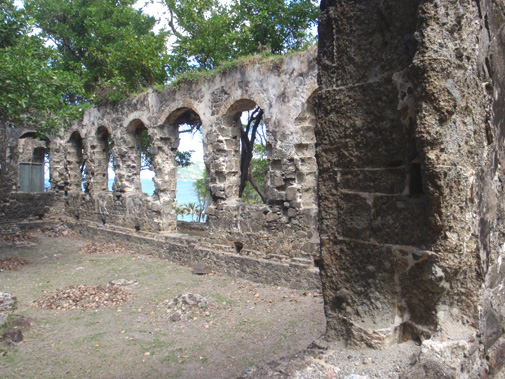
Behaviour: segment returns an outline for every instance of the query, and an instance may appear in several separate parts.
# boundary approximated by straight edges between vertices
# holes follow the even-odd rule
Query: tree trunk
[[[258,106],[252,113],[245,128],[241,127],[241,141],[242,143],[240,167],[240,173],[239,197],[240,199],[243,195],[248,180],[256,191],[257,191],[263,202],[266,202],[266,197],[261,189],[252,177],[251,163],[253,156],[253,152],[256,135],[259,125],[262,120],[263,112]]]

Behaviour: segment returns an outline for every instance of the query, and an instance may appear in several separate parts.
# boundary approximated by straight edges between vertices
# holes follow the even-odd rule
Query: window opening
[[[27,133],[19,138],[18,143],[18,187],[20,192],[42,192],[46,191],[50,188],[49,177],[49,173],[47,173],[47,184],[45,180],[45,170],[49,171],[49,150],[47,138],[33,133]]]
[[[44,155],[44,191],[46,192],[50,190],[51,190],[51,180],[50,161],[50,155],[47,151]]]
[[[152,196],[155,190],[155,185],[153,180],[155,175],[153,168],[153,157],[151,145],[151,139],[146,128],[142,125],[136,129],[137,141],[136,149],[140,151],[140,180],[141,188],[142,192],[149,196]]]
[[[237,113],[234,118],[237,126],[240,128],[240,175],[239,196],[243,202],[251,204],[262,204],[267,202],[266,191],[267,181],[267,177],[269,169],[269,146],[267,143],[267,129],[263,119],[264,112],[258,105],[254,104],[254,106],[249,105],[249,107],[242,111]]]
[[[172,148],[176,150],[175,160],[177,173],[176,182],[176,191],[175,202],[177,217],[178,221],[197,222],[206,222],[206,209],[209,203],[210,195],[206,187],[206,171],[204,163],[203,150],[203,136],[201,132],[201,120],[197,113],[190,109],[181,109],[176,111],[172,117],[174,120],[173,125],[175,136]]]
[[[116,174],[115,175],[114,158],[113,152],[114,142],[109,134],[109,137],[107,143],[107,157],[108,161],[107,168],[107,186],[109,191],[113,191],[113,190]]]

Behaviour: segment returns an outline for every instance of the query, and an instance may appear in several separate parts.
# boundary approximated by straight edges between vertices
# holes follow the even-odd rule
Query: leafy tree
[[[281,54],[291,50],[301,49],[308,43],[313,43],[315,38],[306,33],[308,29],[316,24],[319,12],[318,1],[304,0],[238,0],[235,7],[238,18],[244,20],[238,35],[241,55],[255,54],[263,49],[273,54]]]
[[[16,126],[21,125],[33,128],[41,134],[55,134],[64,126],[81,115],[81,110],[67,101],[70,94],[79,94],[82,87],[80,78],[73,73],[64,71],[56,67],[59,57],[52,48],[44,46],[44,40],[32,34],[32,29],[25,11],[16,8],[12,0],[0,2],[0,120],[9,126]]]
[[[194,221],[194,216],[196,215],[198,207],[197,206],[195,203],[190,202],[185,206],[186,210],[186,214],[190,215],[191,216],[191,220]]]
[[[61,59],[56,62],[55,66],[64,71],[77,74],[81,77],[86,93],[86,99],[95,102],[121,99],[143,87],[164,82],[167,78],[165,48],[167,34],[163,32],[156,34],[152,31],[156,20],[133,8],[134,0],[75,0],[71,1],[53,0],[25,0],[25,8],[34,20],[37,27],[41,29],[41,36],[51,41],[56,47]],[[72,100],[80,101],[79,96]]]
[[[186,206],[182,205],[178,205],[177,201],[174,201],[172,204],[172,208],[173,208],[177,216],[181,216],[183,217],[187,214],[187,210]]]
[[[160,0],[167,6],[169,18],[168,20],[171,31],[176,39],[170,60],[171,74],[176,75],[194,69],[213,69],[223,62],[241,56],[264,52],[279,54],[298,49],[314,41],[307,29],[316,24],[319,11],[317,3],[311,0],[237,0],[228,5],[224,5],[218,0]]]
[[[197,214],[198,217],[197,222],[203,222],[205,217],[205,211],[207,207],[210,203],[211,199],[210,193],[206,186],[206,182],[208,177],[207,171],[205,170],[202,178],[196,180],[193,184],[194,189],[196,193],[198,201],[198,205]]]

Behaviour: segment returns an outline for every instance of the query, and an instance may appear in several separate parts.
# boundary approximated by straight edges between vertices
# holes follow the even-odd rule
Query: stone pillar
[[[319,180],[319,193],[322,272],[328,339],[345,339],[350,345],[379,346],[413,338],[424,345],[422,358],[442,360],[460,377],[482,377],[499,371],[505,361],[505,340],[503,330],[505,291],[501,285],[505,276],[498,267],[503,258],[505,201],[501,182],[504,170],[505,108],[503,94],[505,90],[505,18],[502,6],[493,1],[373,1],[366,2],[323,0],[319,28],[320,91],[316,103]]]
[[[65,151],[67,147],[61,140],[53,138],[50,145],[50,172],[51,190],[63,193],[68,190],[69,180],[67,167],[68,163],[66,160]]]
[[[78,193],[82,191],[81,185],[82,181],[81,166],[83,162],[87,157],[83,155],[83,141],[81,136],[78,132],[74,132],[71,136],[66,147],[66,152],[65,156],[68,179],[68,188],[69,192]]]
[[[109,137],[110,135],[106,128],[102,127],[97,130],[96,134],[92,136],[89,147],[88,170],[89,172],[90,192],[95,193],[108,192],[108,174],[109,152]]]
[[[126,131],[121,131],[117,130],[113,137],[116,143],[113,149],[114,157],[114,168],[116,176],[115,182],[113,188],[113,192],[124,193],[134,193],[141,194],[141,188],[140,178],[141,158],[140,135],[146,128],[140,120],[133,120]]]
[[[416,154],[412,139],[412,126],[402,123],[398,106],[398,96],[394,76],[408,68],[415,51],[414,33],[416,22],[417,1],[372,1],[364,3],[350,1],[324,2],[319,28],[320,89],[317,98],[317,118],[316,136],[318,143],[319,191],[321,247],[323,268],[321,272],[325,290],[324,294],[327,319],[327,337],[331,339],[345,339],[350,343],[374,346],[395,340],[406,310],[399,297],[398,274],[406,270],[408,262],[417,261],[429,262],[430,254],[424,251],[429,247],[430,237],[427,228],[427,198],[421,194],[410,194],[407,188],[409,168]],[[438,296],[437,287],[431,295]]]
[[[217,117],[210,129],[204,132],[204,139],[205,161],[209,176],[209,187],[211,194],[214,203],[227,202],[233,202],[238,200],[238,196],[240,180],[240,129],[239,122],[240,112],[235,115],[225,115]]]
[[[152,141],[154,158],[153,164],[156,175],[154,178],[155,188],[155,192],[153,199],[152,210],[160,214],[161,230],[167,231],[176,229],[177,216],[173,206],[175,200],[177,187],[177,174],[176,155],[179,142],[179,135],[178,126],[171,123],[158,126],[156,136]]]

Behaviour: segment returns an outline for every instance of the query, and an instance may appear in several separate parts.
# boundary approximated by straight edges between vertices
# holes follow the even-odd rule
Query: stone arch
[[[70,136],[68,142],[68,149],[66,154],[68,178],[68,190],[71,192],[80,192],[81,190],[88,191],[88,183],[86,177],[87,173],[86,166],[87,155],[84,148],[83,139],[79,131],[74,131]]]
[[[140,118],[134,118],[127,124],[126,131],[123,136],[123,148],[116,151],[117,155],[114,160],[114,169],[116,174],[116,178],[113,190],[116,192],[134,192],[141,193],[142,189],[140,179],[140,173],[142,166],[141,138],[143,133],[149,132],[145,123]]]
[[[154,141],[154,169],[156,173],[155,180],[155,192],[156,196],[164,206],[164,208],[169,208],[176,198],[177,180],[177,165],[176,158],[180,141],[179,136],[180,131],[179,128],[183,125],[189,125],[190,127],[200,129],[202,125],[202,121],[199,115],[193,108],[187,107],[182,107],[176,109],[170,113],[166,119],[157,129],[156,138]],[[176,217],[174,213],[172,222],[175,222]]]
[[[241,98],[231,103],[224,115],[216,119],[215,130],[207,135],[206,142],[206,164],[209,174],[209,185],[214,204],[221,201],[234,201],[239,200],[240,185],[241,179],[241,131],[242,125],[241,118],[242,112],[250,111],[259,106],[256,101],[246,98]],[[269,145],[267,140],[267,151]],[[263,115],[263,119],[267,118]]]

